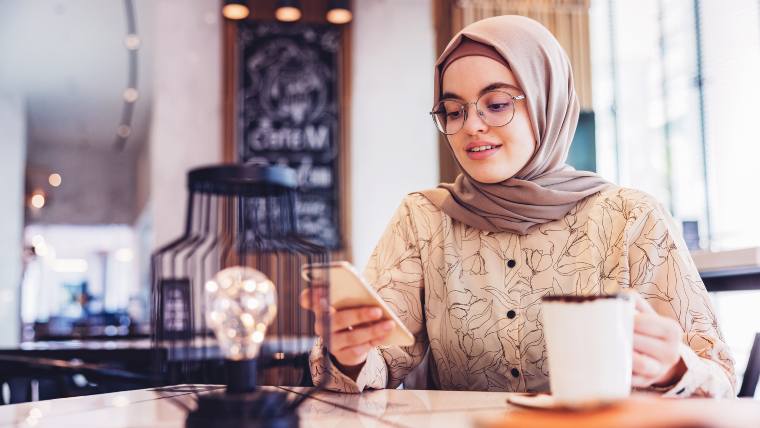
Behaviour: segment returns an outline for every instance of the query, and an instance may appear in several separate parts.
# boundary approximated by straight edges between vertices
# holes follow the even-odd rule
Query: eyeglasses
[[[474,103],[466,103],[455,100],[445,100],[438,102],[430,113],[439,131],[446,135],[453,135],[462,129],[467,119],[469,105],[474,104],[478,115],[488,126],[495,127],[507,126],[513,119],[515,112],[515,102],[526,99],[524,95],[514,96],[507,92],[500,90],[494,90],[483,93]]]

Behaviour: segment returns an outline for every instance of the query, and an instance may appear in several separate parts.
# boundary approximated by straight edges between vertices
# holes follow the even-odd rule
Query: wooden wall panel
[[[352,256],[350,235],[351,225],[350,147],[351,69],[351,23],[342,26],[342,36],[339,95],[341,101],[340,128],[339,186],[340,202],[340,225],[343,247],[340,251],[333,252],[332,257],[336,260],[351,260]],[[238,85],[238,68],[237,23],[226,20],[222,27],[223,79],[222,85],[223,91],[223,162],[237,162],[236,144],[239,137],[237,121],[236,97]],[[300,2],[303,6],[303,16],[300,22],[311,23],[327,23],[325,16],[328,0],[311,0]],[[256,0],[248,2],[251,10],[250,20],[275,21],[275,0]]]

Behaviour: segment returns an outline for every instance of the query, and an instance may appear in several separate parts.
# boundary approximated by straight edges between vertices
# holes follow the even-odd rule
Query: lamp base
[[[279,391],[265,391],[259,390],[249,393],[231,394],[220,392],[199,395],[197,409],[189,414],[186,421],[186,428],[297,428],[299,424],[299,419],[296,409],[291,408],[287,393]]]

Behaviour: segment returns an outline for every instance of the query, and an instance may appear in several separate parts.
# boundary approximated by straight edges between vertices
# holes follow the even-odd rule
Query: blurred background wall
[[[148,318],[150,253],[181,233],[185,219],[185,175],[191,167],[235,160],[235,82],[230,81],[230,38],[236,26],[221,16],[222,0],[0,0],[0,230],[0,323],[0,346],[11,346],[24,339],[54,337],[84,313],[105,313],[114,318],[116,332],[140,333]],[[669,208],[688,236],[697,261],[721,268],[760,266],[757,184],[760,147],[755,127],[760,91],[760,6],[757,1],[679,0],[356,0],[352,2],[353,20],[345,26],[344,126],[345,190],[342,194],[346,256],[362,269],[403,195],[453,178],[457,172],[429,116],[434,61],[454,33],[473,20],[504,13],[518,13],[538,19],[554,32],[571,57],[583,111],[570,162],[577,167],[593,169],[610,180],[651,193]],[[759,322],[745,315],[760,303],[757,291],[714,294],[725,332],[742,366],[748,352],[749,336],[760,329]],[[273,20],[273,0],[250,0],[252,19]],[[305,20],[324,23],[323,1],[304,2]]]

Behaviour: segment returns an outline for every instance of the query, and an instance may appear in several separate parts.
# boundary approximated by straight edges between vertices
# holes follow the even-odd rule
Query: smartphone
[[[413,335],[383,299],[379,295],[373,287],[369,285],[350,263],[342,260],[325,264],[306,264],[301,267],[301,274],[303,279],[309,282],[323,282],[329,280],[330,305],[337,309],[344,309],[365,306],[375,306],[380,308],[383,313],[381,320],[392,320],[395,327],[382,345],[411,346],[414,342]]]

